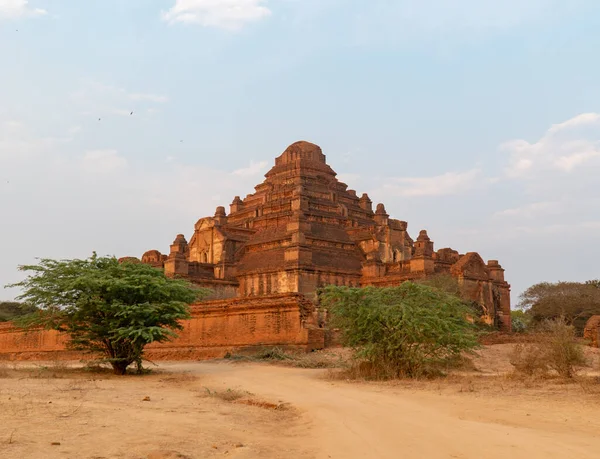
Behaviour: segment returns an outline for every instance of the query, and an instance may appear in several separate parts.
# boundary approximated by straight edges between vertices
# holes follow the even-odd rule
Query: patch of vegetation
[[[370,379],[388,379],[404,377],[414,378],[439,374],[442,368],[458,356],[479,347],[477,327],[468,319],[472,316],[472,309],[459,298],[442,290],[406,281],[400,287],[382,288],[369,287],[365,288],[327,287],[320,294],[321,305],[330,311],[333,325],[341,330],[344,343],[354,349],[356,362],[354,368],[357,374]]]
[[[225,401],[232,402],[236,401],[245,397],[248,397],[252,395],[250,392],[233,389],[229,388],[224,391],[220,391],[212,390],[206,387],[204,388],[205,396],[217,398]]]
[[[485,314],[484,308],[477,302],[470,299],[465,293],[459,284],[458,279],[448,274],[441,273],[415,281],[416,284],[423,285],[434,289],[457,298],[462,302],[469,311],[469,316],[472,322],[479,328],[481,332],[494,332],[498,328],[494,325],[485,323],[482,319]]]
[[[583,283],[575,282],[539,283],[528,288],[520,297],[519,308],[525,311],[526,316],[534,323],[540,323],[546,320],[563,318],[569,324],[573,325],[578,335],[581,336],[587,320],[593,315],[600,314],[600,281],[596,280]]]
[[[415,283],[433,288],[466,301],[470,301],[464,297],[459,283],[457,279],[449,274],[437,274],[435,275],[429,276],[419,280],[416,280]]]
[[[285,366],[310,369],[329,368],[337,368],[345,366],[345,361],[341,356],[331,352],[323,351],[316,351],[308,353],[300,352],[287,352],[283,349],[279,347],[264,347],[252,353],[246,353],[242,354],[236,353],[227,353],[224,357],[225,359],[240,362],[266,362]]]
[[[21,288],[24,293],[18,298],[39,309],[37,313],[26,317],[19,323],[25,327],[43,327],[60,331],[69,335],[69,348],[103,354],[112,367],[115,374],[124,375],[130,364],[135,363],[139,374],[143,372],[142,364],[144,348],[148,343],[167,341],[177,336],[176,331],[182,329],[180,320],[189,318],[189,304],[208,294],[206,290],[196,288],[184,280],[167,278],[162,271],[141,263],[120,262],[114,257],[99,257],[95,253],[90,259],[60,260],[43,259],[36,265],[21,266],[20,270],[30,273],[24,281],[10,286]]]
[[[194,375],[189,373],[173,373],[160,379],[160,382],[165,382],[171,384],[178,384],[176,383],[182,384],[189,383],[197,380],[199,378]]]
[[[530,328],[531,322],[531,317],[522,310],[511,310],[511,321],[512,331],[515,333],[525,333]]]
[[[286,362],[286,365],[298,368],[315,369],[322,369],[345,368],[349,365],[342,355],[338,355],[325,351],[316,351],[310,353],[298,355],[291,361]]]
[[[71,366],[68,361],[55,360],[38,364],[24,364],[21,362],[13,362],[10,366],[7,364],[0,364],[0,378],[11,378],[52,379],[88,378],[90,373],[102,374],[112,373],[109,368],[105,367]]]
[[[550,370],[554,370],[560,377],[570,379],[576,375],[578,368],[585,366],[587,362],[585,358],[583,347],[578,341],[574,326],[570,324],[563,318],[552,320],[546,320],[540,325],[535,333],[535,340],[530,343],[517,344],[510,357],[510,361],[516,372],[529,376],[540,375],[546,375]]]
[[[222,391],[212,390],[204,386],[204,391],[201,396],[216,398],[227,402],[257,407],[265,409],[276,410],[281,411],[290,409],[290,405],[287,403],[274,403],[255,398],[251,392],[229,388]]]
[[[269,347],[259,350],[256,354],[252,355],[255,360],[274,360],[278,361],[289,360],[293,358],[293,357],[287,354],[284,350],[279,347],[274,347],[268,348]]]
[[[28,315],[36,312],[39,310],[34,306],[17,302],[6,302],[0,302],[0,322],[6,322],[14,320]]]
[[[251,352],[235,353],[227,352],[224,358],[229,360],[238,361],[251,361],[255,362],[262,361],[267,361],[278,362],[295,359],[293,355],[287,352],[280,347],[276,346],[264,346],[266,347],[261,347]]]

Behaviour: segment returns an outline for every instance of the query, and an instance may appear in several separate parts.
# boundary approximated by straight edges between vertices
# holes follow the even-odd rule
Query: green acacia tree
[[[355,349],[357,359],[369,362],[375,375],[383,378],[418,377],[434,371],[442,364],[478,346],[476,327],[468,319],[472,314],[472,310],[456,296],[434,288],[410,282],[406,282],[397,287],[385,288],[368,287],[364,288],[327,287],[320,292],[320,304],[331,312],[332,324],[340,328],[345,344]]]
[[[20,266],[20,270],[29,273],[24,281],[8,286],[20,288],[23,292],[18,298],[27,304],[39,308],[37,312],[19,321],[23,327],[43,327],[60,331],[69,335],[69,346],[74,349],[104,354],[106,361],[112,365],[115,374],[123,375],[130,364],[135,363],[141,373],[144,347],[151,342],[164,342],[176,337],[176,331],[182,328],[180,321],[190,317],[188,305],[206,295],[206,290],[196,288],[184,280],[167,278],[163,272],[147,265],[126,260],[122,262],[113,257],[98,257],[95,253],[88,259],[61,260],[43,259],[36,265]]]

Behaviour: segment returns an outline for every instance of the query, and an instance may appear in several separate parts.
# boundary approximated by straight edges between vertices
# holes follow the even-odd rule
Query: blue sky
[[[450,246],[462,252],[479,251],[485,259],[499,259],[513,288],[513,304],[522,290],[538,281],[581,280],[600,277],[595,261],[600,254],[600,4],[593,0],[274,0],[105,0],[78,2],[63,0],[0,0],[0,196],[1,234],[0,284],[20,279],[16,267],[40,257],[85,257],[95,250],[102,254],[140,255],[149,248],[165,251],[177,232],[191,236],[195,220],[249,192],[288,144],[301,139],[318,143],[341,178],[360,193],[367,191],[375,202],[384,202],[391,216],[408,221],[412,236],[425,227],[438,248]],[[12,298],[17,292],[4,289],[0,298]]]

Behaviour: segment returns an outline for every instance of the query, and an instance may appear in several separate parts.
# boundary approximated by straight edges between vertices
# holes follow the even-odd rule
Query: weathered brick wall
[[[147,357],[151,360],[172,360],[222,357],[226,352],[245,347],[269,345],[290,346],[305,349],[322,348],[324,343],[314,334],[310,336],[305,324],[312,319],[310,307],[302,296],[297,294],[281,294],[267,297],[208,301],[192,307],[192,318],[184,322],[184,328],[179,334],[179,338],[169,343],[156,343],[147,347]],[[25,332],[9,325],[0,325],[0,360],[82,358],[81,354],[66,351],[66,337],[55,331],[38,330]]]
[[[43,330],[33,330],[25,333],[20,329],[14,327],[9,324],[0,324],[0,354],[6,354],[24,352],[39,352],[60,351],[65,349],[66,337],[54,330],[47,331]]]

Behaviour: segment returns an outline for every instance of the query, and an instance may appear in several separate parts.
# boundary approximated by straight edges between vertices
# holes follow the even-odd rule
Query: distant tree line
[[[535,326],[546,320],[551,320],[562,318],[569,324],[574,326],[577,333],[581,335],[588,319],[594,315],[600,315],[600,280],[590,280],[585,282],[558,282],[554,283],[544,282],[533,285],[520,295],[519,301],[517,308],[512,314],[513,330],[518,331],[523,331],[530,326]]]
[[[0,304],[0,322],[6,322],[11,321],[18,318],[23,317],[37,311],[37,308],[34,306],[21,303],[13,301],[2,301]]]

